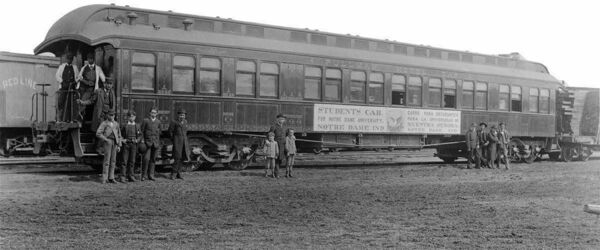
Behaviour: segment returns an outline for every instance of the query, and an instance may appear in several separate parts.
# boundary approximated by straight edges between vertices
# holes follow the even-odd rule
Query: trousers
[[[135,164],[136,164],[137,148],[137,143],[129,142],[128,142],[123,145],[122,153],[121,151],[122,157],[122,159],[121,176],[133,177]]]
[[[109,179],[112,180],[115,178],[114,173],[116,166],[117,146],[115,141],[111,139],[110,139],[104,142],[104,154],[103,165],[102,180],[105,181]]]
[[[142,169],[141,177],[143,178],[146,176],[149,178],[154,178],[155,166],[155,162],[158,150],[157,146],[153,145],[148,147],[144,155]]]

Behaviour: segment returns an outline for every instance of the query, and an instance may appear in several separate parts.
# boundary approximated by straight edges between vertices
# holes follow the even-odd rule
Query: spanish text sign
[[[314,131],[327,132],[349,132],[372,133],[398,133],[421,134],[460,134],[461,115],[459,111],[420,109],[377,107],[345,105],[314,104]]]

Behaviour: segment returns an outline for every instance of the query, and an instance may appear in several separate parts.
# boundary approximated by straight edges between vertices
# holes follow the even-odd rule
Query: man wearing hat
[[[161,131],[160,127],[161,121],[157,118],[158,112],[157,108],[152,108],[150,111],[150,117],[144,119],[141,125],[142,138],[142,142],[145,146],[146,149],[144,154],[142,168],[141,179],[139,180],[144,181],[146,177],[150,180],[154,181],[154,174],[155,162],[158,150],[160,147],[160,135]]]
[[[287,118],[281,113],[276,116],[276,120],[274,124],[270,128],[269,132],[273,132],[275,136],[274,139],[277,143],[279,148],[279,157],[277,158],[275,166],[273,172],[274,177],[277,178],[279,177],[279,166],[286,163],[285,146],[286,142],[285,138],[286,136],[285,132],[286,130],[283,126]]]
[[[504,164],[506,169],[509,169],[510,164],[510,160],[508,148],[511,140],[510,134],[506,128],[506,125],[502,122],[500,123],[499,124],[499,133],[498,137],[499,141],[499,150],[498,148],[499,155],[499,159],[504,159]]]
[[[489,144],[487,137],[487,133],[485,130],[487,126],[488,125],[484,122],[479,123],[479,128],[477,131],[478,144],[477,153],[480,157],[480,164],[482,164],[486,167],[488,163],[487,160],[487,148]]]
[[[123,142],[121,175],[121,181],[125,182],[126,179],[131,182],[137,181],[136,180],[133,174],[136,161],[138,143],[141,141],[141,129],[139,124],[135,122],[136,116],[135,111],[131,110],[127,113],[127,122],[122,128],[121,134],[123,135]]]
[[[102,121],[106,119],[107,112],[115,110],[115,105],[116,99],[115,94],[112,89],[113,85],[112,80],[108,79],[105,83],[103,87],[95,90],[91,98],[87,100],[80,100],[79,103],[84,106],[94,104],[93,114],[92,119],[92,130],[95,130]]]
[[[92,98],[94,91],[100,88],[99,81],[105,82],[105,76],[101,68],[95,65],[95,57],[93,53],[89,53],[87,56],[87,64],[83,66],[77,78],[78,82],[76,89],[78,89],[80,93],[80,99],[85,102]],[[81,111],[83,116],[85,117],[85,107],[81,107]]]
[[[497,146],[499,142],[498,137],[498,131],[496,125],[492,125],[490,130],[487,136],[489,144],[488,147],[488,166],[491,168],[499,168],[497,164]]]
[[[170,177],[171,180],[175,178],[182,179],[181,173],[182,161],[190,161],[190,155],[189,151],[190,149],[187,137],[187,125],[186,114],[185,110],[181,109],[177,111],[178,119],[171,122],[169,126],[169,132],[173,145],[172,149],[172,153],[174,160]]]
[[[61,64],[56,72],[55,77],[60,86],[58,94],[58,110],[59,115],[58,119],[62,121],[69,121],[74,118],[71,115],[72,97],[68,95],[68,91],[75,89],[76,85],[76,80],[79,73],[77,66],[72,64],[73,60],[73,55],[69,53],[66,57],[66,62]]]
[[[122,139],[118,123],[114,120],[115,116],[114,110],[113,112],[112,110],[107,113],[107,120],[103,121],[98,128],[96,132],[96,135],[103,147],[104,158],[103,163],[102,182],[103,184],[107,182],[112,183],[116,183],[114,175],[114,171],[116,166],[116,156],[118,151],[121,146],[121,139]]]
[[[465,137],[466,137],[467,152],[468,152],[467,156],[468,160],[467,167],[469,170],[474,160],[476,169],[481,167],[480,161],[481,156],[478,154],[479,142],[476,123],[472,123],[469,129],[466,133]]]

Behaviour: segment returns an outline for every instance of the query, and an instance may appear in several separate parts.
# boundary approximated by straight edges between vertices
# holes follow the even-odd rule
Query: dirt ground
[[[600,249],[600,222],[595,215],[583,213],[583,204],[600,204],[600,158],[584,162],[564,163],[543,161],[529,165],[516,163],[511,170],[467,170],[461,165],[412,165],[356,167],[308,167],[298,168],[293,179],[279,179],[265,178],[261,169],[238,171],[201,171],[184,174],[185,180],[171,181],[161,174],[156,182],[139,182],[127,184],[99,184],[98,175],[81,166],[51,167],[0,167],[0,249],[15,248],[59,249],[64,248],[95,249],[105,248],[130,249],[149,248],[158,249],[241,248],[246,249],[285,248],[289,249],[306,248],[495,248],[528,249],[534,248],[585,249]]]

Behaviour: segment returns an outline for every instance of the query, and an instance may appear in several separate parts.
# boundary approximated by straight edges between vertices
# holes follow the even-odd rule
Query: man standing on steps
[[[78,82],[76,89],[78,89],[80,93],[80,100],[86,102],[92,98],[94,91],[100,88],[100,82],[106,82],[105,76],[101,68],[95,65],[95,57],[94,53],[89,53],[87,56],[87,64],[83,66],[77,78]],[[85,120],[85,106],[80,107],[80,112],[82,116]]]
[[[143,157],[142,171],[140,180],[143,181],[147,178],[150,180],[154,181],[155,163],[157,153],[160,147],[160,134],[161,132],[160,127],[161,121],[157,118],[158,112],[157,108],[152,108],[150,112],[150,117],[144,119],[141,125],[142,138],[142,143],[146,143],[146,151]]]
[[[286,130],[283,126],[287,118],[281,113],[276,116],[276,120],[275,124],[271,126],[270,130],[267,132],[273,132],[275,136],[274,139],[277,143],[280,152],[273,170],[273,176],[278,179],[279,176],[279,168],[282,164],[286,164],[285,148],[286,140],[285,141],[286,133],[285,135]]]
[[[79,103],[84,106],[94,104],[91,128],[93,132],[97,129],[101,122],[107,119],[107,113],[110,111],[115,111],[115,106],[116,99],[114,91],[112,89],[113,84],[112,79],[108,79],[104,84],[103,88],[96,89],[93,94],[91,98],[87,100],[79,100]]]
[[[66,121],[68,122],[75,118],[71,116],[76,112],[71,113],[71,109],[73,105],[72,101],[73,97],[69,91],[75,89],[76,85],[76,80],[79,73],[77,66],[72,64],[73,60],[73,55],[69,54],[66,57],[66,62],[59,66],[55,76],[58,83],[59,83],[58,102],[59,117],[57,118],[62,121]]]
[[[177,112],[178,118],[172,121],[169,126],[169,132],[173,145],[172,149],[172,153],[174,160],[170,177],[170,179],[178,178],[179,179],[183,179],[181,175],[181,169],[183,161],[190,161],[190,155],[189,151],[190,149],[187,137],[187,125],[186,114],[185,110],[181,109]]]

